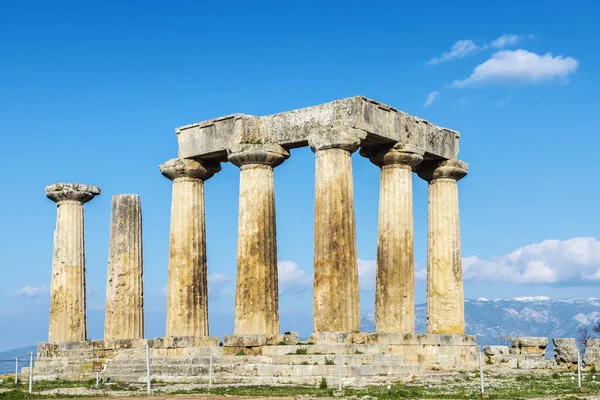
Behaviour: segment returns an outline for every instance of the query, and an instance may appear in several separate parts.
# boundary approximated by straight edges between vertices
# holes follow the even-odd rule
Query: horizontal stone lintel
[[[176,128],[179,148],[179,157],[183,158],[227,160],[227,151],[239,144],[278,144],[287,149],[308,146],[309,135],[354,135],[361,138],[363,147],[389,143],[393,144],[399,142],[411,151],[424,154],[425,159],[456,159],[458,152],[459,132],[440,127],[423,119],[413,116],[381,103],[361,96],[356,96],[319,105],[266,116],[255,116],[244,114],[234,114]]]

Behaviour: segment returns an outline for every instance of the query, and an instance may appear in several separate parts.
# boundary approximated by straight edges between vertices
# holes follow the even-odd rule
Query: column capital
[[[440,160],[432,161],[420,164],[417,168],[417,174],[423,179],[430,182],[436,179],[446,178],[458,181],[468,174],[468,164],[465,162],[454,159],[455,160]]]
[[[372,163],[380,167],[397,164],[405,165],[412,168],[422,162],[423,158],[422,154],[419,154],[415,152],[395,146],[384,145],[382,146],[378,146],[362,148],[360,150],[360,155],[364,157],[369,158]]]
[[[330,149],[342,149],[352,153],[359,149],[362,140],[366,138],[366,132],[357,129],[349,128],[343,128],[343,130],[339,129],[333,129],[326,131],[320,131],[309,136],[308,141],[310,148],[313,152]]]
[[[45,189],[47,198],[57,203],[65,201],[75,201],[83,204],[91,200],[96,196],[100,194],[100,187],[74,183],[58,183],[47,186]]]
[[[159,166],[160,173],[172,181],[173,181],[179,178],[187,178],[198,179],[204,181],[210,178],[221,169],[219,161],[209,160],[202,160],[198,161],[190,159],[180,158],[176,158],[167,161]]]
[[[240,168],[252,165],[267,165],[271,167],[276,167],[285,161],[285,159],[289,158],[289,152],[279,145],[275,144],[238,144],[228,151],[228,159],[230,162]]]

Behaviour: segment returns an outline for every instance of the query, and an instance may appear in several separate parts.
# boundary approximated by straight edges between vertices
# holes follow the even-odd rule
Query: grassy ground
[[[550,399],[577,398],[581,399],[600,396],[600,375],[594,381],[591,374],[585,374],[580,391],[573,373],[555,373],[551,375],[529,374],[525,373],[509,376],[486,374],[486,391],[490,399],[512,399],[543,398]],[[356,396],[361,398],[367,396],[383,400],[401,398],[426,399],[474,399],[480,396],[479,375],[473,372],[466,372],[445,380],[428,383],[417,380],[407,383],[398,383],[388,386],[375,386],[359,389],[345,389],[345,397]],[[144,385],[129,385],[121,384],[105,385],[99,390],[94,390],[95,381],[43,381],[34,383],[34,396],[27,394],[27,383],[16,385],[10,382],[0,384],[0,399],[52,398],[95,397],[111,395],[127,396],[131,395],[144,396]],[[165,383],[154,383],[153,388],[154,395],[167,394],[187,394],[229,396],[291,397],[301,395],[307,395],[315,397],[331,397],[335,388],[329,387],[265,386],[255,387],[216,387],[210,390],[196,385],[176,385]],[[84,388],[78,391],[85,394],[75,395],[74,388]],[[182,386],[190,386],[185,390],[176,388]],[[52,394],[44,393],[51,390]]]

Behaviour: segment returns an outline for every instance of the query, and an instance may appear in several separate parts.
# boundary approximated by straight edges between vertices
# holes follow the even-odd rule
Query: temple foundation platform
[[[99,377],[116,382],[144,382],[146,378],[146,343],[149,347],[151,376],[154,380],[170,382],[208,383],[211,357],[213,368],[212,375],[214,384],[285,385],[318,385],[324,377],[330,386],[337,384],[339,356],[342,364],[342,381],[345,386],[360,386],[409,380],[426,370],[463,370],[478,366],[478,348],[474,336],[464,335],[363,333],[330,332],[313,334],[308,342],[301,342],[294,332],[283,335],[226,335],[221,344],[218,337],[175,337],[148,339],[97,340],[65,343],[39,343],[34,373],[36,380],[59,379],[87,380],[95,378],[91,362],[103,361],[103,369]]]

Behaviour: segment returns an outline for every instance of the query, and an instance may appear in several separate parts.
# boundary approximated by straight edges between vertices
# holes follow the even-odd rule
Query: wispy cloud
[[[435,91],[428,93],[427,99],[423,106],[423,107],[427,107],[431,105],[436,99],[440,94],[439,92]]]
[[[519,248],[509,254],[487,260],[479,259],[476,255],[463,258],[464,279],[479,282],[504,282],[522,284],[540,283],[551,284],[580,284],[600,281],[600,241],[592,237],[576,238],[562,241],[558,240],[549,240]]]
[[[491,58],[476,67],[470,76],[463,80],[457,80],[453,82],[452,86],[457,88],[494,83],[527,84],[533,84],[555,80],[562,80],[567,83],[569,75],[575,73],[578,67],[578,61],[570,57],[554,56],[550,53],[541,55],[521,49],[516,50],[505,50],[494,53]]]
[[[303,292],[312,288],[312,284],[313,280],[312,276],[305,271],[299,268],[298,264],[292,261],[278,261],[278,274],[279,292],[282,294],[288,292]]]
[[[471,40],[459,40],[454,44],[450,50],[444,53],[437,57],[435,57],[428,61],[428,65],[429,64],[433,65],[456,59],[460,59],[470,54],[475,52],[481,48]]]
[[[513,46],[519,43],[523,39],[523,35],[509,34],[503,34],[503,35],[494,40],[489,44],[496,49],[501,49],[507,47]]]
[[[49,295],[49,289],[47,285],[39,286],[32,286],[28,285],[15,292],[14,294],[19,297],[32,298],[38,298],[45,297]]]

